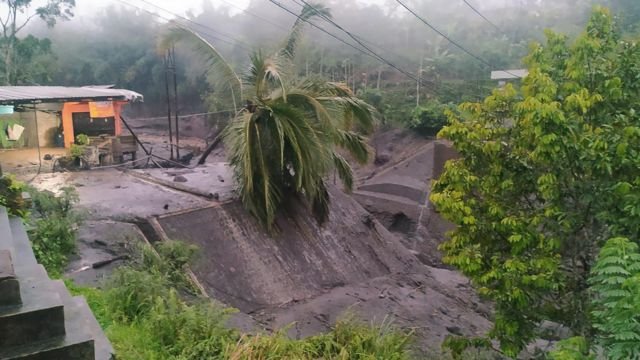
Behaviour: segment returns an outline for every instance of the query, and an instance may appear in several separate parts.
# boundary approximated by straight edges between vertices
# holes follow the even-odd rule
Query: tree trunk
[[[207,158],[215,148],[219,145],[222,140],[222,136],[220,131],[218,134],[212,142],[201,156],[198,161],[198,165],[203,165],[205,162]]]

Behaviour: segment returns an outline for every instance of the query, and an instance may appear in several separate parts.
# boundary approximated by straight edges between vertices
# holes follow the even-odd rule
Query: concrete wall
[[[200,259],[192,268],[199,279],[210,295],[245,312],[251,312],[261,308],[271,307],[302,300],[318,295],[329,289],[370,279],[406,269],[417,264],[417,260],[378,222],[352,199],[334,188],[331,192],[331,213],[327,224],[320,226],[299,203],[277,219],[278,233],[269,237],[260,225],[246,212],[238,201],[211,208],[159,218],[159,222],[169,238],[187,241],[200,247]]]
[[[30,148],[37,147],[38,141],[41,147],[55,147],[55,135],[60,125],[61,121],[60,115],[56,112],[61,110],[60,104],[39,104],[36,108],[36,112],[28,108],[23,111],[17,111],[12,114],[4,115],[0,115],[0,129],[3,133],[2,139],[6,139],[6,131],[8,126],[14,123],[19,124],[25,128],[20,140],[8,142],[5,140],[0,141],[0,148],[6,148],[23,147]],[[38,121],[36,130],[36,116]]]

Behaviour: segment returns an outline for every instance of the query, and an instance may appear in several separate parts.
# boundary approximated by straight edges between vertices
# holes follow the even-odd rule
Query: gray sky
[[[114,4],[125,6],[123,2],[157,12],[160,11],[149,3],[155,4],[159,7],[180,15],[184,15],[191,10],[196,14],[201,11],[203,2],[208,2],[214,5],[214,7],[224,7],[229,8],[232,14],[242,11],[239,9],[246,9],[251,0],[146,0],[148,3],[142,0],[77,0],[76,12],[79,14],[95,14],[101,8]],[[383,4],[385,0],[358,0],[358,2],[365,4]],[[35,2],[44,0],[35,0]],[[134,9],[134,7],[129,8]]]
[[[113,4],[124,6],[124,2],[153,11],[158,11],[155,7],[140,0],[122,0],[123,2],[117,0],[76,0],[77,4],[76,12],[79,14],[93,14],[100,11],[100,9]],[[202,10],[203,0],[148,0],[146,1],[153,4],[180,15],[184,15],[190,10],[197,14]],[[232,10],[232,12],[239,12],[238,8],[245,9],[251,0],[204,0],[210,2],[216,7],[225,6]]]

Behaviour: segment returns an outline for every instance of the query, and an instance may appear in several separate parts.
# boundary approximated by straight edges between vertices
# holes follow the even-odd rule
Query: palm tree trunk
[[[207,158],[215,148],[219,145],[222,140],[222,136],[221,131],[215,138],[198,160],[198,165],[203,165],[205,162]]]

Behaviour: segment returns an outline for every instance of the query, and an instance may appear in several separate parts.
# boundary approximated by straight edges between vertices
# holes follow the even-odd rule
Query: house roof
[[[109,86],[74,87],[52,86],[0,86],[0,105],[34,104],[38,103],[55,102],[84,101],[110,101],[114,100],[131,101],[143,101],[143,95],[130,90],[120,89],[114,89]]]
[[[526,77],[528,74],[528,70],[524,69],[511,69],[513,70],[508,70],[492,71],[491,74],[491,79],[494,80],[501,80],[518,79]]]

